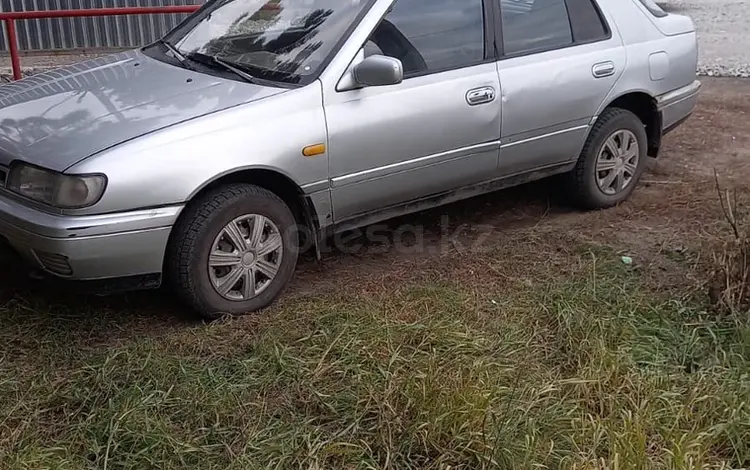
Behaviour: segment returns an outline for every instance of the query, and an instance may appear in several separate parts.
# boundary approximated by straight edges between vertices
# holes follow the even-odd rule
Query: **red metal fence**
[[[183,6],[145,7],[110,8],[106,8],[71,10],[33,11],[11,12],[0,12],[0,20],[4,22],[6,26],[9,53],[11,59],[14,81],[22,78],[21,68],[15,21],[20,20],[51,18],[62,18],[104,16],[114,16],[150,14],[191,13],[200,8],[200,5],[187,5]]]

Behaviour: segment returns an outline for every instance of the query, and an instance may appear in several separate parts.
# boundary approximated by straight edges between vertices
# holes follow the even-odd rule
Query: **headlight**
[[[98,202],[102,195],[106,186],[106,177],[102,175],[67,175],[24,164],[16,164],[11,166],[10,173],[8,178],[7,189],[25,197],[58,208],[68,209],[88,207]]]

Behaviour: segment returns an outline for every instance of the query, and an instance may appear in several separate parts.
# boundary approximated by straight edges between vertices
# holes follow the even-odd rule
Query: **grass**
[[[639,270],[624,265],[607,248],[579,251],[577,268],[565,277],[550,275],[541,287],[520,283],[512,289],[477,291],[461,283],[419,281],[359,296],[325,293],[294,296],[258,318],[205,326],[182,326],[159,335],[136,335],[92,345],[66,334],[64,314],[60,328],[34,329],[51,321],[50,313],[41,313],[32,305],[10,303],[0,315],[0,469],[43,469],[199,468],[204,469],[388,469],[737,469],[750,467],[750,327],[741,315],[709,313],[701,305],[666,299],[648,289]],[[71,323],[85,323],[84,330],[102,328],[101,319],[72,317]]]

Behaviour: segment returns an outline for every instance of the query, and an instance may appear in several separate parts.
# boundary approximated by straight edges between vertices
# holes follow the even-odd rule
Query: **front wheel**
[[[176,292],[189,306],[208,319],[215,319],[225,315],[241,315],[264,308],[277,298],[289,282],[294,272],[298,256],[295,218],[284,202],[268,190],[250,184],[236,184],[214,190],[189,206],[174,229],[165,270]]]
[[[576,166],[569,176],[570,193],[575,203],[584,209],[602,209],[617,205],[630,197],[644,169],[647,152],[647,137],[644,125],[640,119],[630,111],[618,108],[611,108],[604,111],[595,124],[585,144]]]

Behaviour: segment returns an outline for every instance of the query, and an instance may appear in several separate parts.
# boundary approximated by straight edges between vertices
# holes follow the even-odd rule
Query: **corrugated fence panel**
[[[188,16],[184,14],[155,14],[153,15],[137,15],[102,17],[57,18],[16,21],[20,50],[46,50],[80,48],[134,48],[156,40]],[[26,11],[151,6],[168,6],[202,4],[206,0],[0,0],[0,8],[4,11]],[[0,40],[0,50],[7,51],[5,25]]]

